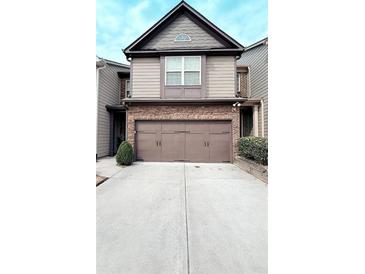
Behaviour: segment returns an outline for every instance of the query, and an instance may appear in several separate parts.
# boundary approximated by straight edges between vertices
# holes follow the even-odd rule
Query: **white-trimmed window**
[[[191,41],[191,40],[190,36],[184,33],[180,33],[182,34],[178,34],[175,38],[175,41],[180,42]]]
[[[130,86],[130,80],[126,80],[125,83],[125,94],[127,98],[130,98],[131,97]]]
[[[175,57],[166,57],[165,62],[165,85],[201,85],[201,56],[177,56]]]
[[[237,88],[238,94],[241,90],[240,91],[241,84],[241,73],[237,73]]]

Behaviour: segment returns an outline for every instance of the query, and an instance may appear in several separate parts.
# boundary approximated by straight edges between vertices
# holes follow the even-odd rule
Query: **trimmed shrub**
[[[251,136],[249,137],[243,137],[239,139],[239,152],[240,156],[242,156],[246,158],[251,159],[260,164],[267,165],[268,163],[268,143],[266,138],[260,137],[255,137]]]
[[[133,161],[134,155],[133,149],[130,143],[126,141],[123,141],[120,145],[117,152],[116,156],[116,160],[119,166],[120,165],[131,165]]]

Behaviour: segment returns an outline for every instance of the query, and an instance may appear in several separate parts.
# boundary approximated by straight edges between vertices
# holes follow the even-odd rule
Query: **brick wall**
[[[129,106],[128,115],[128,133],[127,140],[134,146],[135,122],[137,120],[232,120],[232,133],[233,155],[235,158],[238,154],[238,149],[237,142],[240,136],[239,129],[239,109],[231,106],[233,105],[213,105],[209,106]]]

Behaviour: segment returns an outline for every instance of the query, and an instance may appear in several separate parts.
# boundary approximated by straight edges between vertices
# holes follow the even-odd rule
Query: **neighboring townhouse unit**
[[[243,106],[241,112],[241,136],[248,136],[252,135],[259,136],[268,137],[268,38],[265,38],[245,48],[245,50],[241,57],[237,62],[237,69],[238,71],[242,70],[242,74],[239,75],[242,88],[247,86],[247,95],[250,99],[253,105]],[[254,122],[257,123],[257,132],[254,132],[254,128],[253,126]]]
[[[126,65],[97,57],[96,60],[96,79],[97,101],[97,113],[96,136],[96,158],[115,154],[117,148],[121,141],[125,140],[125,112],[123,107],[111,108],[108,106],[120,105],[121,101],[125,96],[129,83],[129,65]]]

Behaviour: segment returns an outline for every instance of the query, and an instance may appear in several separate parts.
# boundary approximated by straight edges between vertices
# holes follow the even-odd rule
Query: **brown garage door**
[[[136,121],[136,156],[137,160],[148,161],[179,161],[202,162],[231,162],[231,121]]]

